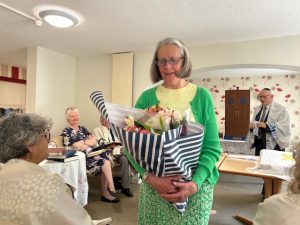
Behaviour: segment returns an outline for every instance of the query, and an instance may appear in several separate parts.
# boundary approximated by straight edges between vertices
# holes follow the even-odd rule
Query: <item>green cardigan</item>
[[[198,186],[198,188],[202,186],[203,182],[207,180],[212,184],[216,184],[218,179],[219,175],[218,171],[216,167],[216,163],[219,159],[221,151],[219,139],[218,134],[218,129],[216,121],[214,106],[211,94],[204,88],[198,86],[196,94],[194,98],[191,103],[191,108],[196,121],[204,126],[205,131],[202,149],[198,164],[192,179]],[[154,87],[143,92],[136,103],[135,107],[141,109],[145,109],[151,106],[155,105],[159,102],[156,96],[156,91],[157,87]],[[129,154],[127,150],[125,150],[125,153],[133,167],[137,170],[137,172],[143,176],[145,171]]]

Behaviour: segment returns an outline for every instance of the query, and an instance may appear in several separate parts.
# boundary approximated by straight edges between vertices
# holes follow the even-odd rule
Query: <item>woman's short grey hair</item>
[[[78,108],[74,107],[68,107],[65,111],[65,116],[66,120],[68,120],[71,113],[74,112],[78,113],[79,115],[79,111]]]
[[[38,140],[39,136],[45,132],[45,130],[50,130],[52,126],[52,122],[51,119],[46,118],[40,115],[32,113],[11,113],[6,116],[0,119],[0,162],[5,163],[11,159],[20,158],[24,156],[28,153],[28,147],[36,144]]]
[[[291,182],[290,182],[288,186],[288,190],[293,193],[298,194],[300,193],[300,149],[298,149],[295,159],[295,164],[291,171],[292,171],[293,178]]]
[[[183,64],[182,70],[178,73],[176,75],[177,77],[182,78],[187,78],[191,75],[192,69],[192,65],[191,61],[190,56],[187,49],[184,44],[184,43],[177,39],[173,38],[166,38],[158,43],[155,51],[150,70],[150,74],[151,80],[154,84],[155,83],[159,81],[162,80],[161,74],[160,73],[159,68],[156,63],[158,59],[158,50],[159,50],[161,46],[168,45],[174,45],[179,48],[180,54],[184,59]]]

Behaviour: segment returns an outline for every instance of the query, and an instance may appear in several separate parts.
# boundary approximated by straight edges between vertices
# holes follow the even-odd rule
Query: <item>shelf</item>
[[[0,76],[0,81],[4,81],[17,83],[26,84],[26,80],[21,79],[13,78],[8,77]]]

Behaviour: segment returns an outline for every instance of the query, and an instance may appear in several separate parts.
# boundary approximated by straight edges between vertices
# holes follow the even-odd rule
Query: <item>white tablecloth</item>
[[[257,166],[251,169],[259,173],[267,174],[272,175],[281,179],[288,181],[291,179],[290,174],[290,170],[295,163],[295,161],[293,158],[293,153],[267,149],[262,149],[260,153],[260,156],[258,160]]]
[[[41,166],[50,172],[55,173],[56,173],[62,177],[66,183],[74,187],[75,189],[74,196],[76,201],[83,206],[87,205],[88,197],[88,185],[86,171],[86,163],[85,154],[81,152],[78,152],[75,154],[79,156],[79,160],[76,160],[63,163],[64,162],[58,162],[50,160],[43,161],[40,165]]]

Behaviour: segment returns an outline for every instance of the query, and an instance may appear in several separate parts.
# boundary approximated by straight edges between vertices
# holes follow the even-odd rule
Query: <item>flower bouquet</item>
[[[136,162],[142,167],[156,176],[166,176],[181,175],[185,181],[191,180],[194,171],[198,165],[198,161],[202,145],[204,134],[204,129],[202,125],[193,122],[189,122],[186,131],[183,132],[185,126],[187,125],[185,120],[171,110],[159,109],[155,106],[146,111],[142,110],[105,102],[102,92],[96,91],[89,95],[91,99],[101,113],[108,121],[113,132]],[[179,212],[184,213],[187,202],[176,203],[175,206]]]
[[[124,118],[127,125],[128,126],[124,127],[127,131],[145,134],[155,134],[160,135],[169,130],[178,128],[181,125],[186,126],[187,123],[186,118],[181,116],[177,111],[167,108],[163,108],[158,105],[155,105],[145,110],[141,117],[135,118],[130,115]]]

